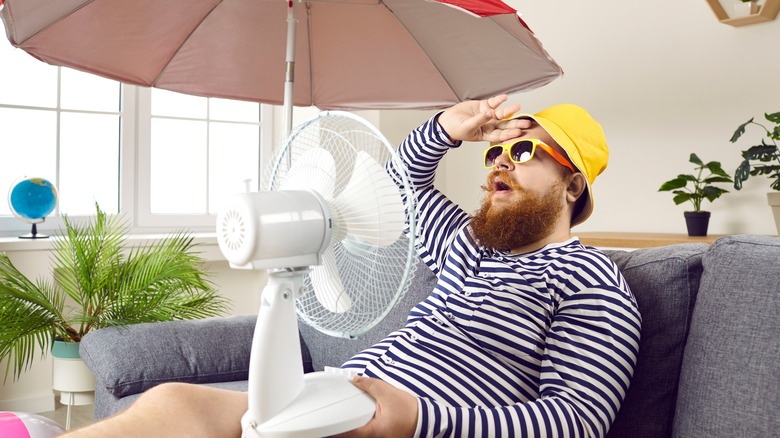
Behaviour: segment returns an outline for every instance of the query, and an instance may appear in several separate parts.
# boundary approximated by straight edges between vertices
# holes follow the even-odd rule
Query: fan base
[[[249,411],[242,418],[243,437],[280,437],[313,438],[333,435],[355,429],[366,424],[374,416],[375,400],[353,385],[347,376],[324,372],[317,372],[304,375],[304,388],[295,400],[283,411],[262,424],[257,424]]]

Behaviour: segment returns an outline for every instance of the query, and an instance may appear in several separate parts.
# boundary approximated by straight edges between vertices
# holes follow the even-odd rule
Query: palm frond
[[[114,284],[110,286],[114,292],[109,298],[109,293],[104,293],[95,308],[99,309],[99,313],[86,316],[84,320],[92,328],[140,323],[145,322],[201,318],[223,314],[229,302],[215,292],[207,274],[202,270],[203,260],[193,250],[195,241],[188,233],[179,232],[167,236],[153,244],[142,244],[131,249],[120,267],[115,270]]]
[[[224,314],[229,302],[217,293],[202,266],[204,262],[194,250],[194,239],[186,232],[174,233],[153,244],[145,244],[128,250],[124,247],[128,225],[118,216],[106,215],[96,203],[97,214],[93,220],[81,225],[64,216],[65,228],[62,238],[54,239],[52,280],[32,282],[16,269],[5,254],[0,254],[0,319],[2,326],[0,333],[0,360],[7,359],[6,378],[11,372],[15,379],[32,363],[37,347],[43,356],[47,353],[56,335],[74,342],[93,329],[139,323],[210,317]],[[65,310],[65,300],[68,296],[77,304],[77,308]]]
[[[64,217],[66,229],[66,239],[59,240],[55,246],[55,259],[58,270],[56,279],[59,285],[72,299],[86,310],[90,306],[95,306],[102,292],[111,290],[108,286],[114,284],[114,273],[123,260],[122,252],[127,226],[118,216],[109,216],[96,205],[97,214],[93,220],[84,225],[75,224],[68,217]]]
[[[8,363],[5,373],[4,382],[11,371],[16,380],[32,363],[35,357],[36,347],[40,348],[42,356],[48,351],[56,335],[67,337],[73,330],[63,316],[64,297],[57,293],[52,283],[42,281],[36,284],[27,279],[13,264],[6,254],[0,254],[0,319],[2,326],[0,333],[0,360],[7,359]]]

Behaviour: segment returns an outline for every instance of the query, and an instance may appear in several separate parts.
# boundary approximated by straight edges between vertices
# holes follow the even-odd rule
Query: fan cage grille
[[[402,297],[413,279],[416,262],[414,240],[407,237],[416,235],[416,208],[409,175],[404,168],[397,166],[393,176],[402,188],[401,195],[406,201],[406,233],[393,244],[383,248],[357,244],[332,243],[341,280],[353,303],[347,312],[333,313],[321,305],[315,296],[310,276],[304,278],[305,293],[296,301],[296,310],[301,320],[324,333],[335,336],[354,338],[366,332],[383,319]],[[394,157],[394,149],[379,131],[363,119],[350,113],[339,111],[326,111],[297,127],[277,151],[264,175],[263,186],[268,190],[277,190],[283,182],[292,164],[305,153],[315,148],[326,149],[333,157],[336,169],[334,197],[342,192],[351,177],[358,152],[364,152],[383,166]]]

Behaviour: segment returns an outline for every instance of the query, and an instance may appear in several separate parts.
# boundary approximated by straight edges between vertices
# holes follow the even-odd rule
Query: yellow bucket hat
[[[569,159],[588,181],[586,202],[581,211],[572,218],[572,226],[582,223],[590,216],[593,210],[594,201],[592,185],[596,177],[604,171],[608,164],[609,152],[602,126],[594,120],[586,110],[574,104],[560,104],[546,109],[532,115],[513,115],[512,118],[530,118],[534,120],[547,131],[556,142],[565,150]]]

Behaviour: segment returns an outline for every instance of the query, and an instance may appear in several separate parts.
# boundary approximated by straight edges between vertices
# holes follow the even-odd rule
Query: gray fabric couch
[[[780,430],[780,238],[763,236],[731,236],[719,239],[713,244],[684,244],[632,251],[606,251],[618,264],[636,296],[643,318],[638,368],[624,404],[608,435],[612,437],[777,437]],[[204,320],[147,324],[92,332],[82,340],[81,355],[96,377],[96,419],[108,416],[125,408],[145,390],[165,381],[182,381],[245,391],[254,315]],[[301,325],[304,367],[310,371],[339,365],[354,353],[382,338],[385,334],[402,325],[408,310],[429,293],[436,279],[426,268],[418,269],[413,286],[390,315],[366,335],[356,340],[333,338]]]

